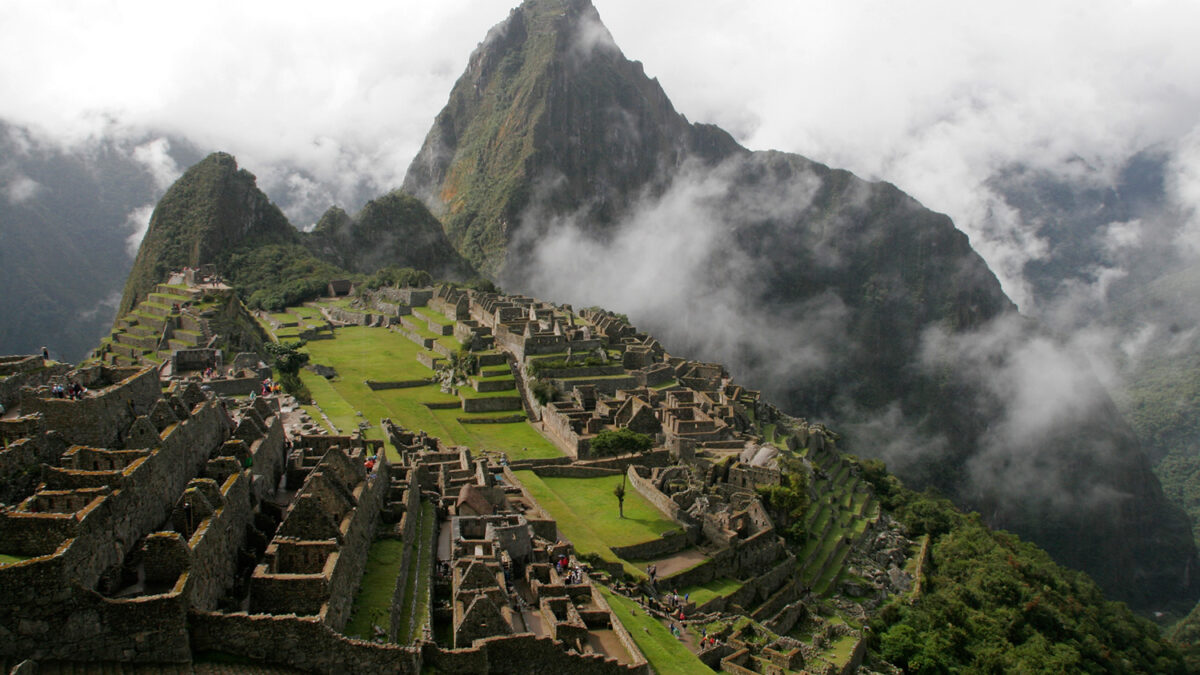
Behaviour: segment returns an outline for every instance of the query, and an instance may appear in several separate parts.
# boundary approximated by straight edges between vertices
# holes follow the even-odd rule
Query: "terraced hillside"
[[[132,310],[118,319],[111,334],[102,340],[99,347],[93,352],[92,359],[114,366],[144,365],[150,363],[161,365],[168,359],[172,351],[207,346],[214,338],[209,318],[222,303],[232,297],[225,293],[205,293],[202,289],[182,284],[158,284],[146,299],[136,304]]]
[[[544,438],[527,421],[516,393],[512,372],[500,351],[486,350],[473,353],[479,368],[457,392],[442,391],[435,368],[458,354],[463,345],[454,335],[445,333],[455,322],[427,306],[417,306],[409,317],[391,327],[348,324],[325,316],[347,318],[369,314],[343,298],[316,302],[259,318],[274,339],[284,341],[310,337],[303,349],[310,355],[310,364],[331,368],[337,374],[328,379],[308,369],[300,373],[319,410],[313,419],[328,418],[336,433],[348,433],[361,428],[369,438],[385,440],[380,421],[385,417],[406,428],[421,429],[452,444],[471,447],[478,452],[503,452],[512,460],[562,457],[562,453]],[[476,406],[494,409],[476,410]]]

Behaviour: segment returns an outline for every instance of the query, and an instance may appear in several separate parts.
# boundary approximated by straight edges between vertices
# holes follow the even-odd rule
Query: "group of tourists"
[[[382,463],[376,455],[369,455],[364,462],[364,466],[368,473],[373,471],[377,465]]]
[[[73,382],[68,385],[56,384],[51,387],[51,394],[53,398],[76,400],[82,399],[87,390],[83,385],[77,382]]]
[[[273,382],[271,378],[267,378],[262,382],[261,395],[264,396],[281,393],[283,389],[281,384],[277,382]]]

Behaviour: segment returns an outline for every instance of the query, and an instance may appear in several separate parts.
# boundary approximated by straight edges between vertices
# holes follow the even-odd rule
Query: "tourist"
[[[48,360],[51,358],[50,357],[47,346],[42,346],[41,350],[42,354],[44,360]]]

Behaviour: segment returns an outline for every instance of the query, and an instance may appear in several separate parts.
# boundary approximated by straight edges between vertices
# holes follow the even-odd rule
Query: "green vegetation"
[[[369,201],[356,216],[351,217],[338,207],[331,208],[322,217],[313,231],[302,237],[305,245],[316,255],[353,273],[379,275],[369,282],[383,285],[421,285],[432,276],[459,279],[471,278],[475,273],[454,249],[446,238],[440,223],[429,211],[423,202],[409,194],[396,190]]]
[[[433,280],[429,272],[406,267],[388,266],[378,270],[366,278],[359,288],[360,296],[363,289],[377,289],[385,286],[392,287],[422,287],[430,285]]]
[[[794,461],[781,456],[780,463],[783,470],[781,485],[759,485],[757,491],[778,529],[791,541],[801,541],[805,535],[804,518],[809,506],[808,471],[796,465]]]
[[[876,488],[876,493],[916,537],[929,533],[934,541],[922,595],[912,604],[894,600],[870,624],[880,656],[909,672],[926,673],[966,670],[977,672],[1184,672],[1183,657],[1176,648],[1159,639],[1157,627],[1134,614],[1122,603],[1108,602],[1089,576],[1057,565],[1045,552],[1009,533],[988,530],[977,514],[961,514],[947,500],[906,490],[876,462],[864,462],[864,475]]]
[[[541,405],[545,406],[550,402],[558,399],[561,394],[553,384],[548,381],[539,379],[534,381],[530,386],[530,390],[536,401]]]
[[[681,588],[676,591],[682,596],[687,595],[689,600],[699,606],[704,604],[718,597],[728,596],[742,587],[742,582],[726,577],[721,577],[702,584]]]
[[[379,421],[386,417],[410,429],[421,429],[450,443],[471,447],[475,451],[498,451],[506,453],[511,460],[560,457],[562,452],[542,436],[527,422],[464,424],[459,419],[485,419],[508,416],[515,413],[465,413],[460,409],[432,410],[425,403],[458,402],[456,395],[443,393],[436,385],[374,391],[365,385],[365,380],[400,381],[428,379],[435,373],[415,359],[421,348],[400,334],[377,328],[355,326],[336,329],[333,340],[313,340],[302,347],[312,362],[333,367],[339,375],[332,382],[303,369],[298,376],[312,396],[342,433],[351,433],[364,421],[370,423],[367,437],[385,440]],[[466,389],[472,397],[515,395],[515,391],[480,394]]]
[[[661,675],[688,675],[696,673],[712,673],[713,671],[706,666],[659,621],[646,613],[632,600],[615,594],[602,586],[600,590],[618,618],[657,673]]]
[[[613,489],[621,484],[622,477],[617,475],[597,478],[576,478],[540,477],[531,471],[517,471],[518,477],[533,496],[557,521],[559,530],[571,541],[581,556],[595,555],[607,562],[620,562],[628,574],[638,578],[644,577],[644,572],[613,554],[610,546],[628,546],[656,539],[668,532],[679,531],[678,527],[635,491],[630,490],[626,493],[623,519],[612,506]]]
[[[1140,368],[1127,387],[1120,407],[1146,446],[1147,453],[1158,462],[1155,469],[1167,498],[1184,508],[1190,517],[1194,539],[1200,542],[1200,446],[1196,441],[1200,434],[1200,354],[1186,353],[1152,361]]]
[[[325,294],[330,281],[346,278],[357,279],[340,268],[320,260],[300,244],[264,246],[235,254],[231,257],[229,278],[250,308],[277,311],[312,300]]]
[[[598,456],[615,456],[645,452],[653,447],[655,441],[651,436],[633,431],[627,428],[623,428],[615,430],[603,430],[590,441],[590,450]]]
[[[28,557],[0,553],[0,565],[5,564],[9,564],[23,561],[29,559]]]
[[[226,153],[213,153],[187,170],[166,192],[156,207],[127,281],[117,315],[121,317],[165,279],[170,271],[206,263],[213,263],[224,273],[242,270],[240,263],[231,263],[231,255],[238,249],[249,250],[265,244],[291,244],[298,241],[298,234],[283,214],[256,186],[254,176],[245,170],[239,170],[235,159]],[[247,270],[251,275],[257,270]]]
[[[369,640],[374,637],[373,626],[377,625],[387,632],[390,626],[390,609],[396,581],[403,559],[405,542],[395,539],[379,539],[372,543],[368,555],[358,594],[355,598],[350,619],[343,631],[344,635]]]

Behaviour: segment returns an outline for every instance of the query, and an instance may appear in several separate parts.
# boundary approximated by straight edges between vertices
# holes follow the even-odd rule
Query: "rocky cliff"
[[[588,0],[529,0],[493,29],[475,51],[410,168],[403,187],[426,202],[462,255],[511,289],[574,302],[593,299],[632,318],[676,349],[729,363],[740,380],[762,388],[794,414],[825,419],[847,432],[846,444],[856,454],[885,457],[911,485],[937,487],[994,523],[1034,539],[1062,561],[1089,571],[1112,595],[1145,606],[1195,596],[1200,589],[1188,575],[1197,558],[1181,512],[1167,504],[1134,437],[1103,391],[1086,372],[1069,378],[1081,391],[1036,394],[1043,353],[1056,354],[1052,342],[1020,317],[984,262],[946,216],[932,212],[890,184],[870,182],[789,153],[747,151],[719,128],[688,123],[638,63],[625,60]]]

